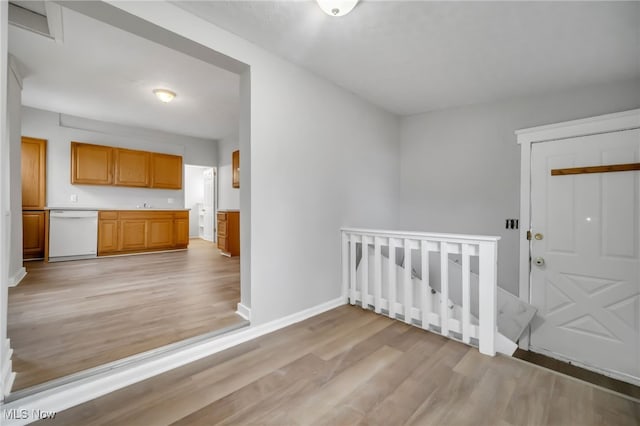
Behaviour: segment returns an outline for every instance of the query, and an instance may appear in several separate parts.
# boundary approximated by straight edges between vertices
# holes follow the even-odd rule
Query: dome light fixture
[[[319,6],[327,15],[335,17],[343,16],[349,13],[355,7],[359,0],[316,0]]]
[[[154,89],[153,92],[159,100],[165,103],[169,103],[170,102],[177,96],[176,93],[167,89]]]

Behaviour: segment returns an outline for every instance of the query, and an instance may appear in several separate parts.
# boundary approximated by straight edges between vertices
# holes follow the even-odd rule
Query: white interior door
[[[215,189],[214,180],[214,170],[210,168],[204,172],[204,196],[203,205],[204,221],[203,238],[210,241],[214,241],[214,187]]]
[[[551,176],[551,169],[631,163],[639,162],[640,155],[640,129],[631,130],[532,144],[531,228],[533,235],[539,234],[540,239],[533,238],[531,245],[531,303],[540,310],[532,324],[530,345],[532,350],[573,361],[635,383],[640,379],[640,282],[639,253],[640,171],[632,171]],[[544,265],[536,265],[536,259],[544,260]]]

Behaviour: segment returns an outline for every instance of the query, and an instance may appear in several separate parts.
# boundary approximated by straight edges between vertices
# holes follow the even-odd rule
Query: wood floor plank
[[[390,425],[489,425],[493,426],[538,425],[606,425],[637,426],[640,421],[640,403],[541,368],[503,356],[489,357],[479,354],[477,349],[351,306],[344,306],[270,334],[131,386],[60,413],[43,425],[215,425],[349,425],[353,424]],[[369,326],[374,331],[351,345],[345,336],[356,336]]]
[[[14,350],[13,365],[17,374],[13,390],[18,390],[172,343],[240,323],[244,320],[235,313],[237,304],[240,300],[240,269],[238,257],[230,258],[220,255],[213,243],[194,238],[186,251],[52,263],[38,261],[26,263],[27,275],[19,286],[9,289],[8,334]]]

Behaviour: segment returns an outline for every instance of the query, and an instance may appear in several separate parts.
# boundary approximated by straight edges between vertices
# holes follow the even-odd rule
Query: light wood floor
[[[345,306],[121,390],[57,414],[54,421],[47,420],[46,425],[212,425],[216,424],[313,425],[336,425],[369,424],[389,426],[405,424],[416,425],[637,425],[640,420],[640,404],[592,386],[513,358],[483,356],[475,349],[356,307]]]
[[[194,238],[186,251],[52,263],[26,262],[27,276],[19,286],[9,289],[8,332],[14,352],[12,360],[17,375],[13,390],[21,389],[182,340],[229,326],[244,321],[234,312],[240,299],[240,269],[238,257],[230,258],[221,256],[213,244]]]

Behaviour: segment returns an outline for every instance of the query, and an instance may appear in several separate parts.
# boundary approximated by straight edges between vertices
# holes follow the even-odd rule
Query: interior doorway
[[[192,165],[185,165],[185,208],[189,209],[190,221],[190,227],[189,234],[190,238],[200,238],[207,241],[213,242],[216,238],[215,215],[217,208],[217,169],[213,167],[208,167]]]

